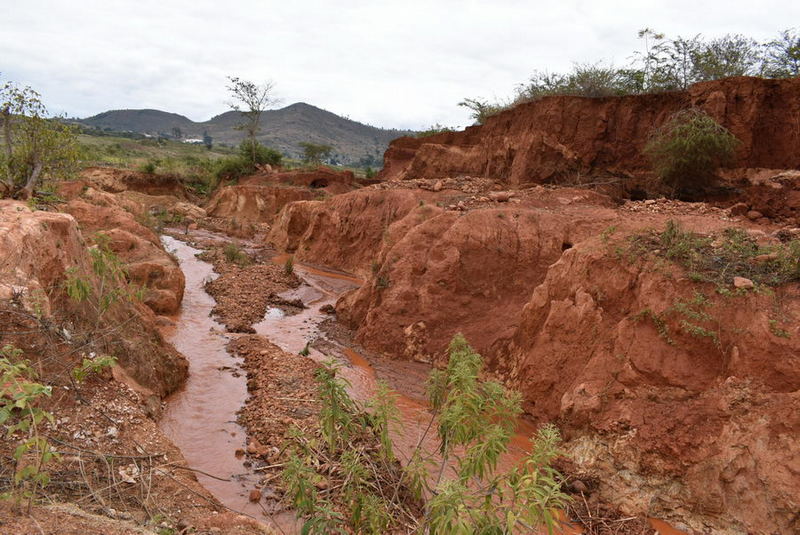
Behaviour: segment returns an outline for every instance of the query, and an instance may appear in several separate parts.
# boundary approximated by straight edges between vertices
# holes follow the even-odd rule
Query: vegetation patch
[[[735,277],[746,278],[759,285],[774,286],[800,281],[800,240],[795,239],[786,243],[771,245],[761,245],[743,229],[729,228],[716,235],[701,235],[684,230],[676,221],[670,220],[663,231],[650,230],[631,237],[628,253],[631,258],[661,258],[677,263],[686,270],[691,280],[702,283],[713,283],[721,293],[728,293]]]
[[[438,437],[437,451],[425,451],[423,436],[404,465],[396,459],[390,434],[398,431],[399,412],[394,394],[382,384],[373,400],[364,406],[349,398],[346,382],[337,374],[337,365],[330,360],[315,372],[321,406],[318,430],[305,431],[295,428],[290,431],[290,454],[283,473],[286,495],[305,522],[302,533],[349,533],[349,525],[358,533],[380,533],[406,531],[435,534],[512,533],[531,532],[542,527],[551,531],[557,523],[557,510],[565,507],[570,499],[561,491],[562,477],[550,465],[558,454],[559,433],[552,425],[540,428],[532,451],[520,466],[502,474],[496,471],[499,456],[507,451],[520,413],[520,394],[505,389],[500,383],[479,380],[483,362],[460,334],[450,343],[447,369],[431,372],[428,387],[432,415],[428,429]]]
[[[661,182],[667,189],[670,196],[693,196],[700,193],[714,182],[716,168],[730,162],[739,143],[737,138],[703,111],[693,108],[677,111],[659,128],[654,130],[644,150]]]

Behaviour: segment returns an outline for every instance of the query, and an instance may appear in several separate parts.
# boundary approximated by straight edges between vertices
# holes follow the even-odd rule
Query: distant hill
[[[333,145],[335,157],[338,163],[348,164],[381,165],[383,153],[392,139],[412,133],[408,131],[381,129],[357,122],[305,103],[296,103],[281,109],[265,111],[262,116],[259,140],[262,144],[272,147],[291,157],[298,157],[302,151],[298,143],[305,142]],[[231,111],[216,116],[206,122],[195,122],[182,115],[151,109],[111,110],[79,121],[84,125],[108,131],[173,136],[174,129],[180,129],[183,138],[201,138],[206,131],[212,137],[214,143],[236,145],[242,140],[244,133],[234,127],[241,122],[239,112]]]

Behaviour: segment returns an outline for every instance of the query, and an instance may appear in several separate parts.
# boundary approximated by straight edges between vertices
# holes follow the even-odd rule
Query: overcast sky
[[[143,0],[131,1],[5,0],[0,19],[0,77],[31,85],[42,94],[51,111],[82,117],[118,108],[153,108],[176,112],[200,122],[226,110],[226,74],[254,80],[272,79],[283,105],[304,101],[358,121],[384,127],[421,128],[437,123],[460,127],[468,124],[467,111],[456,104],[464,97],[506,98],[533,70],[567,70],[573,61],[609,60],[621,66],[640,45],[635,32],[648,26],[671,35],[691,36],[700,33],[710,37],[740,32],[760,40],[771,38],[779,31],[800,23],[800,0],[722,1],[718,0],[653,2],[649,1],[433,1],[269,1]]]

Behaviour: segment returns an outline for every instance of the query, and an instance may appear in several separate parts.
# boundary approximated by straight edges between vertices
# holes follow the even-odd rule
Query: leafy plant
[[[400,425],[396,397],[386,385],[379,385],[375,398],[363,408],[347,395],[348,383],[338,375],[339,365],[329,360],[316,372],[321,407],[319,437],[295,428],[290,433],[292,451],[283,474],[287,497],[306,521],[303,528],[306,533],[340,532],[346,524],[360,533],[396,532],[402,524],[416,532],[435,534],[511,533],[529,532],[543,526],[551,530],[556,524],[555,510],[566,505],[568,498],[561,491],[561,477],[550,465],[558,453],[559,433],[552,425],[539,429],[533,448],[522,465],[503,474],[495,473],[499,456],[508,449],[520,409],[520,396],[494,382],[481,380],[482,359],[459,334],[451,342],[447,369],[433,372],[428,383],[432,425],[437,431],[440,443],[436,451],[426,451],[421,440],[404,467],[394,458],[391,437]],[[445,477],[445,467],[453,465],[455,477]],[[430,466],[439,466],[435,475],[430,472]],[[427,507],[420,504],[428,496]]]
[[[658,176],[671,195],[682,193],[691,195],[713,183],[715,170],[720,166],[731,161],[739,142],[732,134],[704,112],[694,107],[676,112],[660,127],[653,132],[644,150]]]
[[[298,144],[303,151],[302,158],[305,163],[311,165],[318,165],[330,157],[333,147],[329,145],[321,144],[317,144],[309,142],[302,142]]]
[[[73,369],[71,373],[76,382],[82,382],[90,375],[98,373],[107,368],[114,366],[118,360],[114,357],[110,356],[94,356],[90,358],[83,358],[82,363]]]
[[[757,284],[773,286],[800,280],[800,239],[777,245],[761,245],[743,229],[729,228],[718,234],[706,236],[686,231],[675,220],[669,220],[662,232],[651,230],[632,236],[628,254],[634,258],[658,256],[674,262],[684,267],[693,281],[714,283],[719,291],[732,284],[734,277],[748,278]]]
[[[47,118],[48,113],[39,93],[28,87],[21,88],[12,82],[8,82],[0,86],[0,118],[3,130],[3,150],[0,154],[0,197],[11,194],[15,194],[26,199],[31,197],[35,189],[43,179],[68,176],[77,170],[78,149],[75,131],[71,126],[56,118]]]
[[[140,166],[140,171],[147,174],[155,174],[159,165],[161,164],[160,160],[156,159],[148,159],[145,163]]]
[[[56,456],[46,438],[42,436],[39,427],[43,420],[54,421],[52,414],[36,406],[40,398],[51,396],[52,387],[35,382],[36,374],[26,361],[20,359],[22,351],[10,345],[4,345],[0,351],[0,422],[6,429],[6,438],[10,439],[22,435],[21,439],[14,451],[13,458],[16,464],[13,480],[13,491],[4,497],[13,497],[19,505],[23,499],[27,499],[27,508],[29,513],[38,488],[45,488],[50,480],[49,474],[43,470],[44,466]]]
[[[294,261],[292,256],[289,256],[286,260],[284,264],[284,273],[287,275],[292,275],[294,272]]]
[[[256,141],[250,138],[243,140],[239,147],[239,151],[241,158],[250,162],[254,165],[262,165],[266,164],[274,166],[280,165],[282,161],[283,155],[278,151],[260,144]]]
[[[81,273],[75,268],[67,269],[67,277],[64,284],[68,297],[77,302],[88,302],[95,312],[95,329],[99,324],[102,318],[111,306],[123,299],[130,301],[143,299],[145,289],[129,283],[127,279],[127,270],[119,258],[110,248],[110,236],[98,232],[94,237],[95,245],[89,249],[92,273]],[[91,284],[94,278],[95,284]]]
[[[240,266],[247,266],[250,262],[250,257],[241,249],[237,243],[233,242],[228,242],[223,248],[223,253],[227,261]]]

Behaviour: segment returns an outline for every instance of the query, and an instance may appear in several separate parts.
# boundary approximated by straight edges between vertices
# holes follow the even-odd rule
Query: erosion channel
[[[237,421],[237,415],[248,395],[246,374],[239,360],[226,350],[227,342],[241,334],[228,332],[211,314],[216,301],[205,290],[206,283],[218,277],[211,264],[197,257],[201,250],[170,236],[162,236],[164,246],[177,256],[186,279],[184,300],[175,325],[166,332],[169,339],[190,362],[189,377],[184,388],[169,397],[161,426],[167,434],[180,448],[202,484],[226,507],[272,525],[285,533],[299,532],[299,525],[291,512],[274,513],[250,498],[250,490],[261,487],[262,474],[243,455],[235,455],[247,448],[247,432]],[[341,374],[350,384],[350,394],[359,401],[366,401],[374,394],[379,380],[388,382],[398,395],[401,424],[392,436],[396,451],[402,460],[407,459],[422,437],[424,446],[431,452],[437,447],[434,436],[425,432],[430,422],[430,414],[426,409],[423,385],[429,369],[425,364],[382,359],[370,362],[356,350],[329,338],[320,325],[329,317],[319,310],[334,304],[342,294],[359,286],[361,281],[350,275],[310,265],[295,264],[295,271],[303,282],[298,288],[286,292],[285,299],[302,301],[306,308],[295,314],[288,314],[279,308],[270,307],[261,321],[253,325],[256,332],[287,352],[297,353],[313,341],[308,357],[319,362],[333,357],[342,364]],[[509,452],[502,456],[498,469],[512,468],[523,459],[534,430],[526,421],[520,420],[518,433],[514,438]],[[662,523],[652,525],[664,534],[678,533]],[[275,256],[272,261],[283,264],[286,256]],[[581,533],[570,526],[564,533]],[[228,239],[218,234],[217,239]]]

